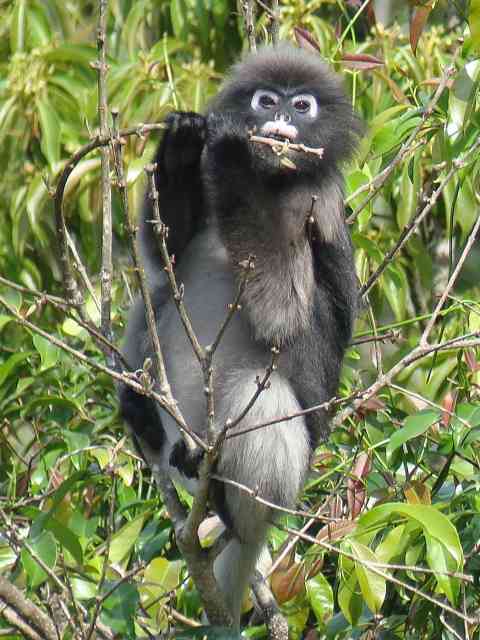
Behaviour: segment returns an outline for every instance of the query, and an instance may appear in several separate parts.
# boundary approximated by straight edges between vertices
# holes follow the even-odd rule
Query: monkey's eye
[[[274,107],[278,104],[279,100],[278,95],[271,91],[265,90],[257,90],[252,98],[251,105],[252,109],[256,111],[261,109],[264,110],[268,110]]]
[[[298,113],[303,114],[308,114],[309,117],[313,118],[317,117],[318,107],[316,100],[314,96],[309,94],[303,94],[294,97],[292,101],[293,106]]]

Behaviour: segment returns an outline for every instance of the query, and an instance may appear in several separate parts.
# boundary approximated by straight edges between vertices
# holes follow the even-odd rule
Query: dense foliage
[[[376,23],[370,2],[286,0],[280,5],[280,37],[314,41],[320,52],[344,76],[355,107],[369,125],[355,161],[346,168],[347,200],[360,282],[368,288],[343,373],[339,407],[331,440],[318,450],[302,501],[302,510],[329,517],[328,524],[312,521],[304,537],[286,554],[272,576],[272,587],[290,624],[292,638],[480,638],[480,546],[480,313],[478,277],[479,250],[473,238],[480,215],[480,152],[471,150],[480,137],[480,2],[412,2],[388,28]],[[172,536],[169,520],[148,472],[121,428],[112,378],[92,366],[106,361],[96,342],[61,298],[45,298],[40,291],[63,296],[51,195],[65,162],[98,128],[96,50],[97,5],[89,1],[14,0],[0,7],[0,170],[3,178],[0,218],[0,573],[58,624],[61,638],[88,638],[89,624],[97,621],[123,638],[147,637],[185,619],[199,620],[201,604]],[[226,68],[246,45],[242,14],[230,0],[111,0],[108,27],[108,104],[119,109],[120,127],[160,121],[171,108],[200,110],[215,92]],[[97,151],[80,160],[68,183],[64,202],[69,231],[98,295],[101,235],[100,155]],[[118,344],[135,280],[131,269],[120,195],[113,191],[115,278],[113,285],[113,330]],[[144,190],[143,171],[159,138],[130,137],[124,145],[130,208],[137,211]],[[307,521],[292,514],[269,536],[274,557]],[[12,618],[0,615],[0,634],[7,638],[22,638]],[[258,8],[257,33],[260,40],[267,34],[268,16]],[[99,313],[93,296],[86,293],[86,313],[98,323]],[[249,626],[247,637],[266,638],[264,626]],[[398,251],[392,251],[409,228],[412,233]],[[214,533],[207,523],[203,537],[206,545]],[[443,292],[442,309],[433,310]]]

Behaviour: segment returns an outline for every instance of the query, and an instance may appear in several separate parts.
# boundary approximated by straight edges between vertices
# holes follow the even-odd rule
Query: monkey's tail
[[[234,625],[239,627],[242,605],[248,585],[263,547],[266,531],[266,526],[264,534],[255,541],[251,539],[244,543],[235,537],[231,540],[215,561],[214,566],[214,572],[216,579],[224,594],[228,605],[233,617]]]

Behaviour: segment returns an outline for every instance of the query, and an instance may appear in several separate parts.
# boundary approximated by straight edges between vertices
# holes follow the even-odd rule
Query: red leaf
[[[368,474],[371,468],[371,462],[369,454],[365,452],[361,452],[357,458],[351,473],[347,480],[347,500],[349,513],[352,520],[356,518],[361,511],[365,502],[366,496],[365,484],[364,479]]]
[[[345,54],[341,59],[341,61],[346,67],[359,70],[369,70],[384,66],[384,61],[376,57],[366,54]]]
[[[474,349],[467,349],[464,353],[466,363],[471,372],[475,372],[479,370],[480,369],[480,365],[476,357],[476,355]]]
[[[298,47],[318,53],[320,52],[320,48],[317,42],[311,33],[307,30],[299,27],[295,27],[294,30],[295,37],[297,41]]]
[[[279,605],[304,592],[305,590],[305,570],[302,564],[294,562],[294,555],[293,551],[290,555],[284,558],[280,564],[270,577],[270,582],[272,591]]]
[[[416,55],[416,50],[418,42],[429,15],[433,7],[433,3],[429,3],[423,6],[419,6],[415,9],[410,22],[410,42],[413,53]]]
[[[447,427],[449,426],[452,416],[451,414],[454,412],[456,403],[456,395],[455,395],[451,391],[447,392],[442,401],[442,408],[446,410],[442,412],[441,422],[442,426]]]
[[[384,409],[386,404],[380,399],[374,396],[361,402],[361,404],[357,407],[356,412],[360,417],[364,417],[368,412],[372,411],[372,412]]]

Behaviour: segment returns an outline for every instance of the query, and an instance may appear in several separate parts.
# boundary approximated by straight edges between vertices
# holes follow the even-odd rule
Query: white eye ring
[[[292,100],[292,104],[294,108],[298,113],[302,114],[307,115],[312,119],[316,117],[318,113],[318,105],[316,100],[314,96],[310,94],[302,94],[295,96]]]
[[[279,98],[277,94],[273,92],[268,90],[261,89],[254,92],[252,99],[251,106],[254,111],[263,110],[268,110],[273,108],[279,103]]]

